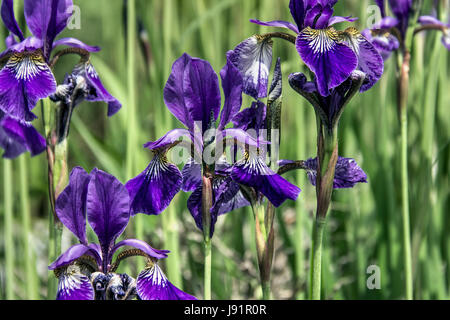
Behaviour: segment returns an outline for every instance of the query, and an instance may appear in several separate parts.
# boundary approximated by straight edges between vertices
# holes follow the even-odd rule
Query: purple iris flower
[[[315,75],[318,91],[323,96],[329,96],[332,90],[346,81],[353,71],[358,70],[366,73],[365,84],[360,88],[361,92],[367,91],[380,79],[383,72],[383,60],[370,42],[354,28],[349,28],[343,32],[335,30],[333,25],[342,22],[350,22],[357,20],[350,17],[333,16],[336,0],[290,0],[290,10],[295,24],[289,22],[276,20],[277,21],[262,22],[256,19],[250,21],[260,25],[287,28],[296,33],[297,37],[295,43],[297,51],[304,62]],[[266,60],[256,54],[260,52],[270,50],[260,48],[271,44],[265,37],[255,36],[246,40],[235,49],[240,52],[239,57],[234,59],[241,70],[248,77],[259,78],[254,74],[258,74],[267,67]],[[250,52],[254,53],[253,59],[248,59]],[[245,61],[252,61],[251,65]]]
[[[353,188],[356,184],[361,183],[367,183],[367,176],[364,171],[360,168],[354,159],[349,158],[339,157],[336,166],[335,173],[333,189],[349,188]],[[310,183],[314,186],[316,186],[317,170],[317,158],[305,160],[305,168],[307,172]]]
[[[64,30],[72,13],[72,0],[24,0],[24,7],[25,19],[32,36],[25,38],[23,32],[19,27],[14,15],[13,0],[2,0],[1,15],[4,23],[11,35],[6,39],[7,48],[0,56],[6,63],[0,72],[0,110],[12,117],[22,121],[31,121],[37,117],[31,111],[39,100],[47,97],[56,91],[56,82],[53,74],[48,64],[53,50],[57,47],[63,45],[81,49],[91,52],[99,51],[99,47],[91,47],[74,38],[65,38],[56,40],[57,35]]]
[[[90,175],[80,167],[75,167],[71,173],[69,184],[56,201],[56,213],[61,222],[77,237],[80,243],[71,247],[49,266],[49,270],[54,270],[59,279],[57,299],[66,300],[119,299],[119,300],[132,298],[134,289],[140,299],[148,299],[195,298],[180,291],[170,284],[167,279],[156,264],[157,260],[167,258],[168,250],[155,250],[145,242],[135,239],[126,239],[116,243],[116,241],[124,231],[130,219],[130,199],[127,189],[114,177],[95,168]],[[118,275],[114,273],[122,259],[137,255],[145,257],[148,261],[147,267],[139,276],[137,281],[126,275]],[[86,230],[86,219],[97,236],[99,243],[89,243]],[[132,250],[122,250],[113,262],[113,257],[116,252],[124,247],[132,247]],[[158,277],[151,277],[147,274],[158,272]]]
[[[264,163],[247,156],[241,161],[233,165],[224,161],[225,150],[223,142],[227,138],[238,144],[240,149],[252,148],[256,149],[266,142],[256,139],[240,128],[228,128],[230,123],[238,113],[242,105],[243,78],[240,72],[229,59],[220,73],[224,95],[223,109],[221,106],[221,97],[218,76],[207,61],[184,54],[173,65],[172,71],[164,90],[164,98],[169,111],[187,128],[172,130],[155,142],[149,142],[144,146],[153,152],[154,158],[144,172],[128,182],[126,186],[131,196],[132,206],[132,213],[159,214],[168,206],[175,195],[181,190],[192,193],[188,201],[188,207],[198,227],[203,231],[202,210],[202,178],[207,177],[212,179],[213,197],[213,206],[211,210],[211,225],[210,236],[214,231],[214,225],[219,215],[250,204],[240,190],[240,184],[252,186],[263,180],[270,183],[265,184],[263,192],[277,207],[287,199],[296,199],[300,190],[271,171]],[[181,172],[177,166],[168,161],[167,152],[177,145],[186,147],[192,156]],[[212,163],[208,162],[205,156],[213,150]],[[180,142],[181,137],[188,139]]]
[[[382,19],[370,29],[366,29],[362,33],[374,46],[378,50],[385,60],[391,56],[391,53],[399,49],[401,45],[405,40],[407,31],[411,17],[414,15],[414,8],[412,0],[389,0],[389,5],[394,17],[386,15],[386,0],[375,0],[376,4],[380,7]],[[424,30],[431,29],[439,30],[443,33],[442,42],[445,47],[450,51],[450,24],[443,23],[433,16],[428,15],[418,17],[418,23]]]
[[[30,152],[31,156],[35,156],[43,152],[46,147],[45,139],[40,134],[30,123],[25,122],[23,123],[6,115],[0,110],[0,146],[4,151],[3,158],[13,159],[25,152]]]

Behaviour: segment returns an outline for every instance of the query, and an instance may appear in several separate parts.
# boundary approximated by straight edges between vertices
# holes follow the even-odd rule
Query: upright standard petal
[[[60,195],[56,201],[56,205],[55,207],[56,213],[59,219],[83,244],[87,245],[86,226],[86,200],[89,181],[90,183],[90,176],[82,167],[75,167],[70,174],[69,184]]]
[[[233,118],[235,114],[239,112],[242,104],[243,80],[242,76],[239,70],[227,58],[227,63],[220,73],[225,100],[220,116],[220,121],[218,129],[219,131],[223,130],[226,126]]]
[[[305,12],[305,5],[304,0],[290,0],[289,7],[292,16],[297,25],[299,30],[302,30],[304,26]]]
[[[204,132],[210,128],[211,123],[216,121],[219,115],[221,104],[221,96],[219,87],[219,83],[217,75],[211,66],[209,62],[201,59],[193,58],[188,64],[185,71],[183,79],[184,93],[184,98],[186,106],[194,122],[201,122],[202,132]]]
[[[275,207],[279,207],[286,199],[296,200],[301,190],[297,187],[275,173],[266,165],[261,157],[256,155],[251,155],[246,159],[242,160],[234,165],[231,175],[232,179],[240,184],[248,186],[253,188],[257,191],[262,193]]]
[[[263,98],[267,96],[270,69],[272,64],[272,51],[273,43],[271,39],[255,35],[245,40],[237,46],[234,50],[227,53],[228,58],[238,69],[242,75],[244,84],[243,87],[244,93],[249,95],[256,99]]]
[[[49,67],[45,62],[40,50],[31,51],[13,52],[6,64],[0,72],[0,109],[8,115],[21,121],[32,121],[37,117],[30,111],[35,107],[38,100],[45,98],[55,92],[56,88],[56,81]]]
[[[323,96],[329,96],[330,90],[338,86],[345,81],[356,68],[358,64],[358,60],[356,54],[347,46],[339,40],[339,35],[334,28],[316,30],[308,28],[302,31],[297,39],[296,46],[299,53],[302,59],[309,68],[316,76],[319,93]]]
[[[87,214],[88,220],[92,228],[97,235],[102,249],[103,259],[103,264],[108,264],[110,259],[109,250],[117,238],[124,230],[129,222],[130,214],[130,198],[127,189],[113,176],[95,168],[91,174],[91,181],[89,182],[87,196]]]
[[[354,159],[348,158],[339,157],[338,161],[336,165],[335,175],[333,188],[337,189],[344,188],[353,188],[356,184],[361,183],[367,183],[367,176],[364,171],[360,168]],[[316,186],[317,168],[317,158],[312,158],[305,161],[305,165],[310,183],[314,186]]]
[[[60,272],[58,286],[57,295],[56,300],[94,300],[95,294],[94,289],[92,285],[88,276],[82,273],[81,269],[78,265],[74,264],[69,266]]]
[[[67,25],[69,19],[73,12],[73,5],[72,0],[25,0],[24,8],[26,21],[29,28],[35,37],[42,39],[45,43],[44,48],[44,55],[47,55],[52,48],[52,44],[57,35],[62,32]]]
[[[3,0],[1,6],[1,16],[3,21],[5,25],[11,33],[12,32],[14,35],[18,36],[21,41],[25,39],[22,32],[16,20],[14,12],[14,7],[13,0]]]
[[[185,53],[179,58],[175,61],[172,67],[172,71],[166,84],[164,90],[164,100],[166,105],[171,113],[182,123],[190,130],[193,131],[194,126],[194,122],[185,102],[185,90],[183,81],[185,72],[188,64],[192,59],[189,55]]]
[[[127,182],[126,187],[130,195],[131,202],[130,209],[133,215],[140,213],[151,215],[157,215],[166,209],[174,197],[180,190],[182,182],[182,176],[178,168],[174,165],[168,162],[166,156],[157,151],[154,157],[147,168],[139,175]]]
[[[193,296],[188,294],[182,291],[169,282],[167,278],[163,272],[156,263],[151,267],[146,269],[140,273],[137,279],[136,289],[138,294],[139,298],[143,300],[198,300]]]
[[[354,51],[358,58],[358,65],[357,69],[365,73],[365,79],[360,91],[364,92],[370,89],[382,76],[384,69],[384,63],[383,59],[374,46],[362,35],[354,28],[352,27],[345,30],[342,34],[344,40],[350,48]]]

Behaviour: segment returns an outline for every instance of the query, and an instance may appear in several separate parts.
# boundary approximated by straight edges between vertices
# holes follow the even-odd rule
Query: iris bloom
[[[17,121],[17,120],[6,115],[0,110],[0,147],[4,149],[3,158],[13,159],[25,152],[30,152],[31,156],[35,156],[41,153],[45,150],[46,144],[45,139],[40,134],[32,125],[31,123]]]
[[[140,299],[196,299],[179,290],[170,283],[157,265],[157,260],[167,258],[168,250],[155,250],[145,242],[135,239],[126,239],[116,243],[116,241],[124,231],[130,219],[130,199],[127,189],[114,177],[95,168],[90,175],[80,167],[76,167],[72,171],[69,184],[56,201],[56,213],[59,219],[78,239],[80,243],[71,247],[49,266],[49,270],[54,270],[59,280],[57,299],[70,300],[112,299],[119,300],[132,298],[137,294]],[[140,273],[136,281],[127,275],[119,275],[114,272],[122,260],[131,256],[144,256],[148,262],[146,269]],[[99,239],[97,243],[89,243],[86,230],[86,219]],[[113,255],[124,247],[132,247],[132,250],[122,250],[113,262]]]
[[[351,22],[356,20],[350,17],[333,16],[334,6],[338,0],[291,0],[289,6],[295,24],[280,20],[265,22],[257,20],[250,21],[260,25],[286,28],[296,33],[295,45],[300,56],[309,69],[314,73],[318,91],[323,96],[329,96],[332,90],[347,80],[353,71],[360,70],[366,74],[365,83],[360,88],[362,92],[368,90],[380,79],[383,72],[383,60],[370,42],[354,28],[349,28],[343,32],[337,30],[332,26],[341,22]],[[266,55],[261,55],[260,52],[266,52],[270,43],[264,36],[255,36],[246,40],[236,48],[240,53],[239,58],[235,58],[236,63],[247,77],[258,78],[254,75],[271,66],[268,65],[269,59],[265,59]],[[252,61],[251,65],[245,61]],[[248,57],[253,53],[252,59]],[[259,83],[254,80],[254,84]]]
[[[10,32],[10,36],[6,40],[8,48],[0,56],[6,63],[0,72],[0,109],[9,116],[22,121],[31,121],[37,117],[31,111],[36,105],[39,100],[47,97],[56,91],[56,82],[49,65],[51,54],[55,48],[63,45],[96,53],[100,48],[89,46],[74,38],[64,38],[56,40],[57,35],[64,30],[71,15],[73,5],[71,0],[24,0],[24,7],[25,19],[32,36],[25,38],[23,32],[19,27],[14,15],[13,0],[3,0],[1,6],[1,14],[4,24]]]
[[[401,44],[406,40],[406,35],[410,20],[414,14],[413,0],[388,0],[389,6],[394,16],[388,16],[386,13],[386,0],[374,0],[381,10],[382,19],[370,29],[363,30],[363,33],[366,37],[376,48],[385,59],[389,58],[391,53],[399,49]],[[442,42],[445,47],[450,51],[450,24],[443,23],[433,16],[427,15],[419,17],[417,22],[420,25],[417,30],[439,30],[443,33]]]
[[[157,141],[148,143],[144,146],[153,152],[154,157],[146,170],[126,184],[131,196],[133,213],[160,214],[169,204],[173,198],[181,189],[186,192],[193,191],[188,201],[188,207],[199,228],[203,231],[202,210],[202,178],[212,179],[213,203],[211,210],[210,236],[212,236],[217,216],[250,204],[241,192],[239,184],[248,185],[258,185],[262,192],[277,206],[289,199],[296,199],[300,190],[270,170],[264,162],[252,153],[246,152],[242,160],[232,165],[224,160],[225,151],[222,142],[227,138],[237,143],[241,150],[256,149],[266,142],[254,138],[240,128],[227,128],[242,106],[243,79],[240,72],[229,59],[220,73],[224,95],[223,109],[221,106],[221,96],[218,77],[208,62],[185,54],[174,63],[171,74],[164,90],[164,99],[169,110],[187,129],[174,129]],[[185,146],[193,156],[181,172],[175,165],[168,162],[167,152],[176,145]],[[213,163],[209,163],[205,156],[212,150]],[[180,137],[187,137],[187,141],[180,142]]]

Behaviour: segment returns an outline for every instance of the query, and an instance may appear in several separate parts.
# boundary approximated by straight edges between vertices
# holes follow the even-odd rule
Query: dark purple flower
[[[222,85],[225,97],[224,105],[221,111],[221,98],[218,77],[208,62],[185,54],[174,63],[171,74],[164,89],[164,98],[169,111],[188,129],[176,129],[169,132],[157,141],[148,143],[144,146],[154,152],[154,158],[145,171],[135,178],[129,181],[126,186],[130,193],[132,201],[132,213],[159,214],[167,207],[175,195],[182,188],[186,191],[192,191],[196,189],[196,183],[201,182],[201,165],[203,152],[210,143],[215,140],[221,141],[226,137],[236,138],[243,143],[258,144],[255,140],[240,129],[225,129],[227,125],[239,110],[242,102],[242,78],[239,72],[229,61],[221,71]],[[188,163],[183,170],[183,176],[176,166],[168,162],[166,153],[180,142],[180,138],[185,138],[190,147],[189,152],[193,151],[201,157],[196,166],[192,161]],[[214,129],[220,113],[218,128],[210,139],[205,139],[204,134],[208,129]]]
[[[132,247],[149,260],[154,261],[168,257],[168,250],[157,250],[141,240],[127,239],[116,243],[117,238],[123,233],[130,219],[130,199],[127,189],[114,177],[97,169],[89,174],[79,167],[75,167],[72,171],[69,184],[56,201],[56,213],[61,222],[77,237],[80,243],[71,247],[49,266],[50,271],[54,269],[59,278],[59,285],[58,298],[65,299],[93,298],[93,293],[96,289],[89,286],[92,274],[99,273],[106,277],[113,273],[120,260],[113,264],[113,256],[120,249],[124,247]],[[86,219],[99,239],[99,244],[88,243],[86,231]],[[123,251],[125,255],[128,251]]]
[[[361,183],[367,183],[367,176],[364,172],[358,165],[354,159],[348,158],[339,157],[336,166],[335,172],[334,183],[333,188],[337,189],[344,188],[353,188],[356,184]],[[305,165],[310,183],[314,186],[316,186],[317,172],[317,158],[305,160]]]
[[[12,0],[2,0],[1,15],[5,25],[11,33],[6,42],[8,46],[6,50],[0,54],[1,58],[8,61],[0,71],[0,109],[8,115],[21,121],[31,121],[37,117],[31,111],[39,100],[47,97],[56,91],[56,81],[48,65],[52,50],[58,46],[65,45],[93,52],[98,51],[98,47],[91,47],[76,39],[66,38],[55,41],[57,35],[64,30],[71,15],[73,5],[71,0],[25,0],[24,7],[25,19],[32,34],[29,38],[25,38],[15,19]],[[17,36],[19,42],[15,41]]]
[[[333,16],[334,6],[338,0],[316,0],[312,1],[300,0],[291,0],[289,8],[296,25],[288,22],[278,21],[262,22],[256,19],[250,21],[260,25],[287,28],[298,34],[296,41],[296,48],[304,62],[315,75],[318,91],[323,96],[329,96],[332,90],[347,80],[353,71],[358,70],[369,74],[366,78],[367,84],[361,87],[362,92],[371,88],[380,78],[383,71],[383,62],[379,54],[367,40],[354,27],[342,32],[336,31],[332,26],[337,23],[355,21],[350,17]],[[236,65],[248,58],[248,55],[240,54],[240,52],[256,52],[254,42],[246,40],[235,49],[235,55],[241,55],[234,59]],[[240,70],[254,73],[258,68],[254,67]],[[263,65],[260,61],[257,65]],[[245,51],[240,48],[246,47]],[[255,65],[258,60],[254,59]],[[252,64],[246,62],[247,66]]]
[[[23,123],[15,119],[5,115],[1,110],[0,112],[0,146],[4,151],[3,158],[13,159],[25,152],[30,152],[31,156],[35,156],[43,152],[46,147],[46,143],[44,137],[33,127],[31,123],[23,122]]]

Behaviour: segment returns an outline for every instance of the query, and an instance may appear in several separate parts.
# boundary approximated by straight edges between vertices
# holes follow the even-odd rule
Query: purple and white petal
[[[273,44],[272,40],[263,38],[259,36],[253,36],[241,42],[234,50],[228,52],[227,55],[228,59],[237,67],[243,76],[244,86],[244,93],[251,96],[256,99],[267,97],[268,91],[268,80],[272,62],[272,50]]]
[[[356,54],[347,46],[340,42],[338,34],[334,28],[316,30],[309,28],[302,31],[297,39],[296,46],[299,53],[302,59],[309,68],[316,76],[317,84],[320,95],[327,96],[330,94],[330,90],[338,86],[344,82],[356,68],[358,64],[358,60]]]
[[[61,272],[59,279],[56,300],[94,300],[95,294],[94,289],[89,278],[85,274],[81,273],[80,267],[76,265],[70,265]]]
[[[85,99],[88,101],[102,101],[108,103],[108,117],[110,117],[117,113],[121,108],[122,104],[113,96],[106,90],[101,81],[99,76],[94,67],[91,63],[81,64],[74,68],[86,68],[78,74],[81,76],[84,76],[86,81],[87,86],[85,90],[86,94]],[[73,73],[77,73],[75,69]]]
[[[31,52],[16,52],[12,54],[6,64],[0,72],[0,110],[12,117],[21,121],[33,121],[36,117],[31,111],[36,105],[39,99],[44,99],[56,91],[56,82],[52,72],[45,62],[43,57],[39,50]]]
[[[183,77],[184,99],[187,109],[188,109],[194,123],[199,122],[201,123],[202,133],[203,133],[210,128],[211,121],[215,122],[219,115],[221,104],[221,96],[218,78],[214,70],[208,61],[196,58],[192,58],[188,63]]]
[[[256,24],[264,26],[274,27],[285,28],[289,29],[297,34],[299,33],[299,29],[293,24],[289,22],[280,20],[268,21],[266,22],[255,19],[251,19],[250,22]]]
[[[156,153],[149,165],[141,174],[127,182],[126,187],[130,195],[131,202],[130,209],[133,215],[140,213],[151,215],[158,215],[167,208],[171,201],[180,190],[182,183],[182,174],[176,166],[168,162],[164,154]]]
[[[127,190],[124,185],[113,176],[95,168],[91,173],[91,179],[88,186],[87,197],[87,216],[89,223],[96,234],[102,249],[103,264],[108,264],[112,257],[108,255],[109,250],[116,240],[122,233],[128,224],[130,216],[130,198]]]
[[[139,298],[143,300],[198,300],[193,296],[188,294],[182,291],[169,282],[167,278],[163,272],[156,263],[150,268],[146,269],[140,273],[137,279],[136,288]]]
[[[129,246],[140,250],[147,254],[150,258],[151,257],[158,259],[162,259],[167,258],[167,254],[171,251],[165,250],[160,250],[152,248],[150,245],[143,241],[135,239],[126,239],[116,244],[111,250],[111,254],[113,254],[120,248],[125,246]]]
[[[60,221],[79,239],[81,243],[87,245],[88,242],[86,232],[86,202],[88,187],[91,177],[82,167],[75,167],[71,172],[68,185],[58,197],[55,207],[56,213]]]
[[[354,159],[348,158],[339,157],[336,166],[334,182],[334,189],[347,188],[352,188],[358,183],[367,183],[367,176],[364,171],[360,168]],[[316,186],[317,172],[317,158],[312,158],[305,161],[305,165],[307,168],[307,172],[310,183],[314,186]]]
[[[250,155],[250,157],[235,164],[231,175],[232,179],[240,184],[248,186],[253,188],[267,197],[270,202],[276,207],[278,207],[285,201],[289,199],[296,200],[301,191],[298,187],[292,184],[271,170],[260,156]]]

